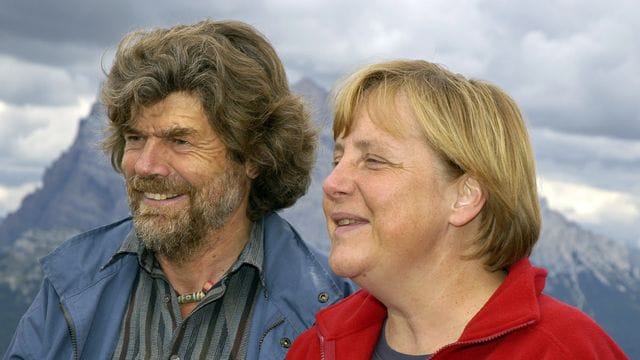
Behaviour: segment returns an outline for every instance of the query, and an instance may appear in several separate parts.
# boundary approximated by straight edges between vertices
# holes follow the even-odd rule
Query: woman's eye
[[[386,163],[387,162],[382,159],[377,157],[370,156],[366,156],[368,157],[365,157],[365,162],[367,165],[374,166],[378,166]]]
[[[332,166],[335,167],[338,165],[341,159],[341,157],[339,156],[334,156],[331,162]]]

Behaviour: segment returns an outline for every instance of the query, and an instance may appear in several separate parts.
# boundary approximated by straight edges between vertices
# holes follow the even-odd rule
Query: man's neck
[[[180,294],[189,293],[200,290],[208,280],[215,284],[221,279],[237,259],[249,240],[253,224],[242,212],[241,216],[232,216],[226,224],[220,229],[210,232],[206,235],[207,239],[201,248],[194,252],[192,256],[185,261],[177,262],[173,261],[166,256],[158,255],[157,258],[172,287]]]

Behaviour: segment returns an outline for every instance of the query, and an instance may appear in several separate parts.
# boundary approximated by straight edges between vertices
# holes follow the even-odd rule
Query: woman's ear
[[[484,190],[480,183],[471,175],[466,174],[457,179],[457,195],[456,200],[453,206],[449,221],[453,226],[463,226],[475,219],[482,209],[486,201],[486,195]]]

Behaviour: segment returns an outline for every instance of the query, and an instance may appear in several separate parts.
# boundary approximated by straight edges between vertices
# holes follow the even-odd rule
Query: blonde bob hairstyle
[[[480,213],[480,227],[469,257],[483,259],[485,266],[491,271],[497,271],[508,267],[523,257],[528,256],[539,236],[541,222],[535,175],[534,160],[526,127],[517,105],[505,92],[493,85],[482,81],[472,80],[451,72],[438,65],[420,60],[398,60],[366,66],[348,77],[335,93],[333,135],[335,139],[348,135],[353,126],[356,113],[362,107],[366,108],[376,125],[395,135],[401,127],[406,128],[395,107],[397,97],[402,96],[406,98],[417,119],[425,141],[440,157],[453,178],[467,173],[480,183],[486,195],[486,202]]]

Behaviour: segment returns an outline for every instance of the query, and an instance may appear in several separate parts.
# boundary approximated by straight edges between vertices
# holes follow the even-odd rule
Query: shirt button
[[[321,292],[318,296],[318,301],[321,303],[325,303],[329,300],[329,296],[328,293],[324,292]]]
[[[166,295],[165,295],[163,299],[165,303],[169,303],[171,300],[170,296]]]
[[[284,337],[280,339],[280,343],[283,348],[288,349],[291,345],[291,340],[289,338],[285,337]]]
[[[170,360],[180,360],[180,359],[179,355],[171,355]]]

